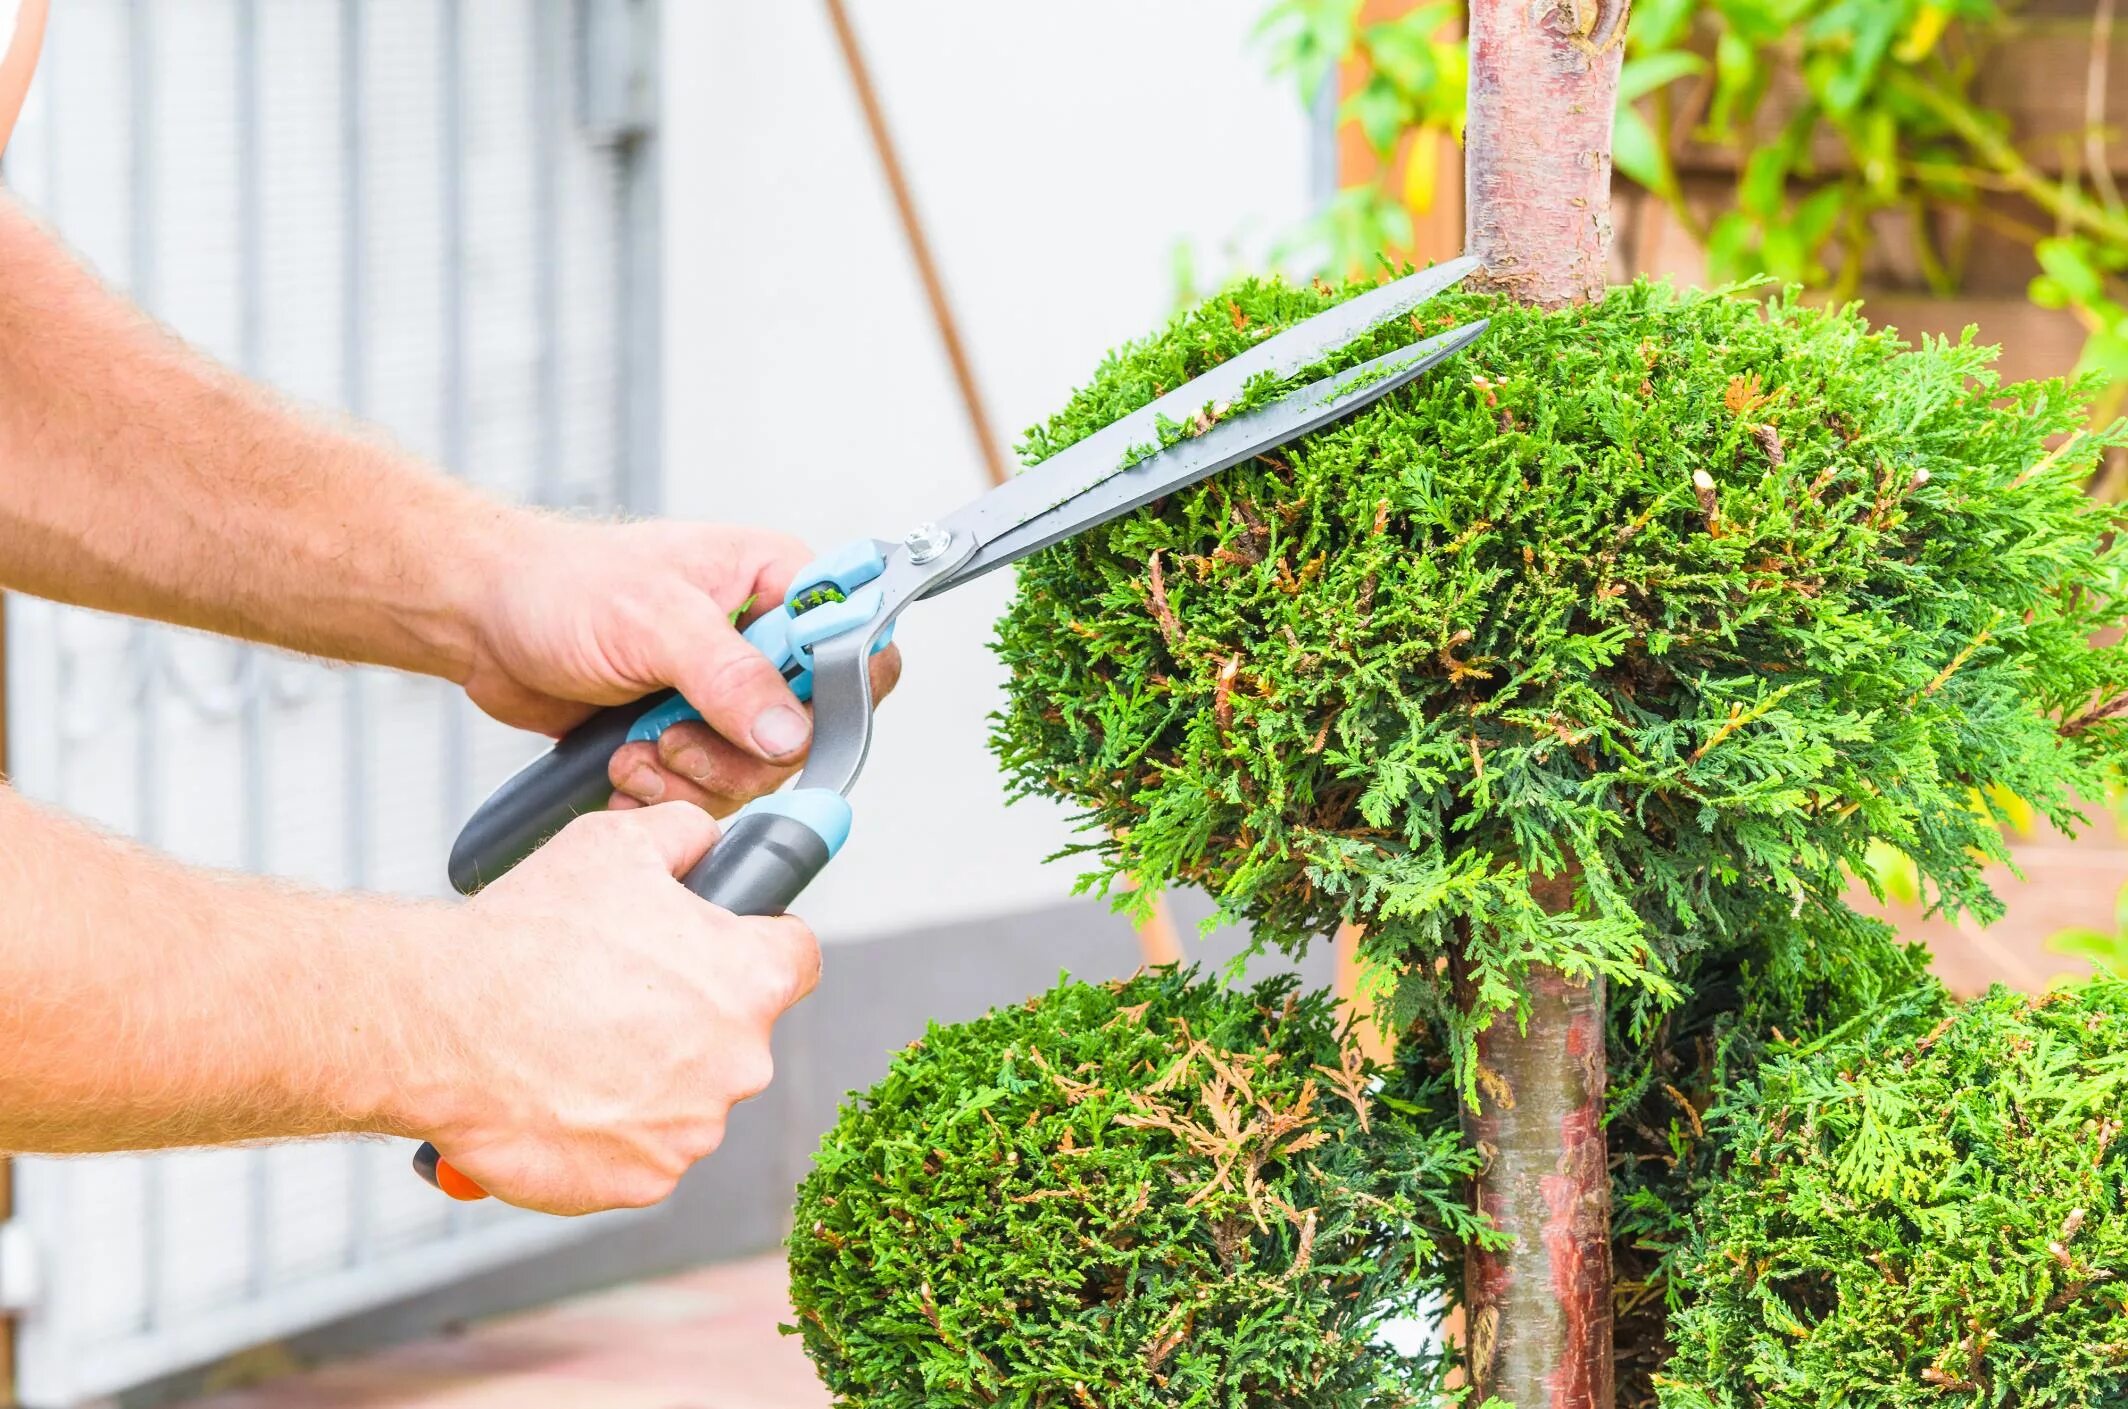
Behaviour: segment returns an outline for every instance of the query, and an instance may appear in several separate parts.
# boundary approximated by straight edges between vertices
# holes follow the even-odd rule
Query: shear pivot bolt
[[[952,541],[952,533],[936,523],[926,523],[911,531],[904,540],[912,563],[920,565],[933,561],[946,552]]]

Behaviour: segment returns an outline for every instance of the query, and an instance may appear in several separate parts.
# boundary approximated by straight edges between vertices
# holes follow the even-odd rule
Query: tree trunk
[[[1466,1264],[1468,1350],[1477,1404],[1494,1395],[1526,1409],[1613,1409],[1614,1393],[1606,1148],[1601,1121],[1606,1081],[1604,998],[1601,982],[1577,983],[1552,970],[1532,973],[1528,1028],[1501,1016],[1478,1039],[1480,1105],[1466,1114],[1467,1130],[1485,1158],[1474,1200],[1516,1242],[1499,1254],[1473,1250]],[[1467,249],[1484,265],[1477,282],[1546,308],[1601,299],[1607,282],[1612,131],[1629,0],[1472,0],[1466,160]],[[1541,879],[1532,888],[1549,912],[1571,905],[1575,875]]]
[[[1482,261],[1481,283],[1543,307],[1601,299],[1607,280],[1612,129],[1629,5],[1626,0],[1472,0],[1470,7],[1470,63],[1465,172],[1469,251]]]
[[[1485,1159],[1475,1193],[1476,1207],[1517,1239],[1502,1251],[1470,1250],[1465,1271],[1468,1358],[1478,1404],[1493,1395],[1527,1409],[1612,1409],[1614,1394],[1607,1162],[1602,1118],[1605,1092],[1604,998],[1601,980],[1580,983],[1547,968],[1532,974],[1528,1031],[1518,1032],[1513,1014],[1499,1015],[1477,1041],[1482,1104],[1465,1112],[1465,1130]]]

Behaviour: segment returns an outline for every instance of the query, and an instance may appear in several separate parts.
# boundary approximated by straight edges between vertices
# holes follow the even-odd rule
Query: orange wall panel
[[[1343,188],[1383,181],[1389,190],[1400,193],[1406,186],[1406,165],[1415,159],[1434,163],[1433,198],[1426,210],[1411,209],[1415,241],[1410,249],[1386,251],[1393,257],[1420,263],[1452,257],[1461,251],[1464,238],[1463,181],[1460,146],[1451,138],[1437,135],[1422,137],[1406,134],[1387,166],[1377,157],[1357,123],[1340,122],[1337,135],[1339,186]],[[1392,19],[1416,7],[1417,0],[1366,0],[1360,11],[1361,25]],[[1339,70],[1339,94],[1341,102],[1365,84],[1369,71],[1363,59],[1348,59]]]

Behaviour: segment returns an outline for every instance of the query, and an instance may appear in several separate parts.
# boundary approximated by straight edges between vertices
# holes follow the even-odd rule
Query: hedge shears
[[[1277,334],[1060,451],[944,518],[924,522],[897,541],[860,539],[811,563],[794,578],[783,601],[746,627],[745,638],[778,666],[794,693],[814,706],[811,748],[794,786],[750,802],[730,820],[720,841],[683,879],[691,892],[739,915],[780,916],[844,845],[853,819],[847,796],[862,769],[872,737],[873,714],[868,657],[887,644],[898,616],[913,602],[939,594],[1290,442],[1381,399],[1475,341],[1487,327],[1481,320],[1432,336],[1220,420],[1223,411],[1262,378],[1288,380],[1470,275],[1478,262],[1466,256],[1382,285]],[[448,870],[454,888],[468,895],[509,870],[579,814],[602,809],[611,795],[607,763],[624,742],[653,741],[674,724],[702,717],[676,692],[668,689],[630,704],[603,709],[502,785],[475,812],[455,842]],[[456,1198],[481,1198],[481,1191],[424,1143],[414,1162],[422,1176]]]

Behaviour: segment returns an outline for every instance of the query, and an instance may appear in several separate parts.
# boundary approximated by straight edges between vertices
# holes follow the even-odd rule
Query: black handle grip
[[[780,917],[827,864],[831,855],[827,842],[810,827],[790,817],[764,812],[741,815],[704,859],[688,873],[683,882],[696,896],[738,915]]]
[[[550,838],[576,816],[604,809],[613,791],[607,774],[612,754],[624,744],[637,718],[672,699],[675,692],[668,689],[630,704],[602,709],[501,785],[468,819],[454,843],[448,862],[448,876],[455,890],[469,895],[504,874]]]

